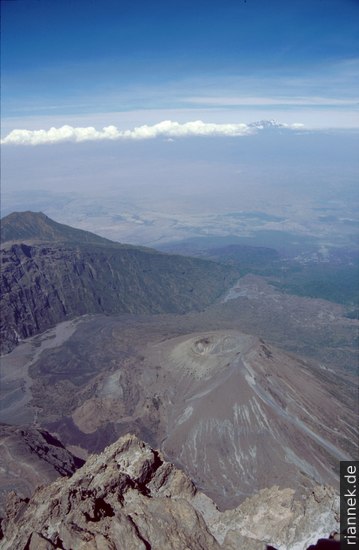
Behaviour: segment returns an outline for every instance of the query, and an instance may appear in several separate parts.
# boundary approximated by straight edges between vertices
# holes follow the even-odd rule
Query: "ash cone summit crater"
[[[222,334],[211,334],[197,339],[192,343],[192,347],[191,349],[194,354],[198,354],[203,356],[214,355],[220,355],[238,351],[240,352],[243,344],[242,338],[238,334],[238,336]]]
[[[255,346],[259,344],[259,339],[235,330],[221,330],[202,333],[197,333],[168,340],[164,343],[160,344],[161,350],[160,354],[162,358],[166,357],[167,363],[170,368],[183,375],[187,375],[197,379],[202,378],[206,378],[231,366],[237,361],[239,357],[246,354]]]

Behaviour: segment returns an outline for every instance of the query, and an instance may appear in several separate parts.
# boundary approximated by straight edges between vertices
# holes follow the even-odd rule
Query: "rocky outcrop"
[[[60,480],[46,487],[37,490],[29,502],[18,498],[13,492],[8,501],[7,516],[3,526],[4,534],[3,549],[75,548],[80,550],[123,548],[139,549],[158,548],[184,548],[188,547],[201,549],[220,548],[207,528],[202,517],[189,502],[195,493],[195,488],[187,477],[168,463],[164,462],[160,455],[132,436],[126,436],[108,448],[100,455],[90,457],[85,465],[68,480]]]
[[[209,498],[199,492],[185,474],[163,459],[162,455],[131,435],[127,435],[106,449],[102,454],[91,456],[83,467],[69,479],[60,479],[48,486],[37,489],[31,499],[23,499],[12,492],[8,500],[6,517],[2,523],[3,539],[1,544],[2,550],[48,550],[55,548],[83,550],[130,548],[134,550],[155,548],[179,550],[214,550],[222,548],[229,550],[264,549],[266,544],[271,541],[280,549],[295,550],[303,547],[303,542],[309,540],[315,542],[319,523],[325,517],[325,522],[320,524],[320,528],[330,530],[337,527],[335,495],[331,489],[319,488],[300,503],[295,499],[293,491],[275,488],[261,492],[234,510],[221,513]]]
[[[225,548],[240,548],[244,536],[249,540],[253,538],[263,541],[279,550],[304,550],[310,544],[316,542],[318,538],[326,538],[333,529],[338,528],[339,516],[339,499],[332,487],[316,486],[313,490],[307,491],[299,498],[293,489],[279,489],[277,486],[262,490],[252,497],[247,499],[241,506],[234,510],[224,512],[216,522],[212,521],[212,532]],[[249,543],[245,548],[253,548]]]

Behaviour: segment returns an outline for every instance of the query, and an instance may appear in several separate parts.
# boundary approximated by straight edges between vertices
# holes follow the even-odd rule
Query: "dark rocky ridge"
[[[52,220],[41,212],[36,213],[28,211],[26,212],[15,212],[5,217],[1,221],[1,242],[43,242],[43,241],[52,242],[64,241],[103,244],[114,244],[113,241],[108,240],[93,233],[70,227]]]
[[[6,353],[15,347],[19,340],[39,333],[66,319],[89,313],[181,313],[206,307],[222,294],[237,277],[236,270],[208,261],[159,253],[151,249],[118,244],[85,232],[57,224],[42,214],[25,213],[7,216],[2,222],[2,231],[6,240],[20,236],[24,242],[5,244],[2,251],[1,280],[1,305],[2,313],[0,327],[1,353]]]

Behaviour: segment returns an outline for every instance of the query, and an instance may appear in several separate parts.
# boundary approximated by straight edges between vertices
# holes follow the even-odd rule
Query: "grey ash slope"
[[[88,313],[182,313],[193,310],[200,310],[215,301],[233,282],[238,275],[234,269],[208,261],[160,253],[151,249],[119,244],[86,232],[56,223],[40,213],[13,213],[2,220],[3,245],[1,267],[2,314],[0,332],[2,343],[1,352],[6,353],[15,347],[19,340],[41,332],[64,320]]]
[[[47,430],[58,435],[66,446],[82,456],[81,451],[98,452],[125,433],[135,433],[154,447],[160,447],[167,458],[186,470],[197,485],[223,508],[236,506],[255,491],[274,485],[301,490],[315,483],[323,483],[338,487],[338,462],[355,456],[357,439],[355,397],[350,395],[339,378],[323,377],[322,370],[307,362],[286,354],[257,338],[233,329],[205,330],[204,315],[148,316],[142,319],[137,316],[96,316],[83,319],[69,338],[62,345],[44,350],[35,362],[31,361],[28,374],[32,381],[28,389],[27,417],[29,422],[34,419]],[[11,358],[32,343],[28,341],[3,360],[5,374],[11,367]],[[18,416],[23,401],[14,402],[3,414]],[[195,332],[193,322],[202,326],[202,331]],[[11,387],[3,396],[3,403],[8,397]]]

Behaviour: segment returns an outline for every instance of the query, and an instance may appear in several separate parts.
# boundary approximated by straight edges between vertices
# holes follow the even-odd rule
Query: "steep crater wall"
[[[2,313],[0,326],[1,354],[12,350],[19,340],[41,332],[61,321],[89,313],[181,313],[206,307],[222,294],[233,282],[237,276],[233,269],[208,261],[158,253],[149,249],[121,246],[109,246],[89,244],[66,244],[37,245],[15,244],[2,250],[1,281],[1,305]]]

